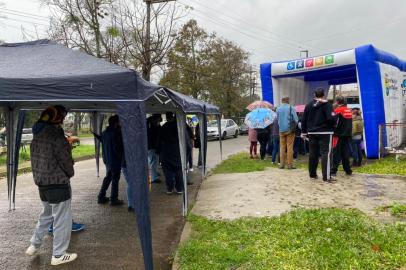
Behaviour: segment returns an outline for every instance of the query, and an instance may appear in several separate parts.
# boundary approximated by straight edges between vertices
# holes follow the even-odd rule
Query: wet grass
[[[269,269],[367,269],[371,270],[400,269],[406,266],[406,225],[401,223],[386,225],[378,223],[357,210],[347,210],[331,208],[311,210],[299,209],[278,217],[268,218],[243,218],[233,221],[215,221],[192,215],[188,219],[192,226],[191,238],[179,247],[179,257],[180,269],[186,270],[197,269],[201,270],[232,269],[256,270]]]
[[[406,159],[402,158],[397,162],[394,156],[389,156],[379,160],[368,160],[366,165],[360,166],[362,167],[356,167],[352,169],[356,172],[357,172],[369,174],[383,174],[406,176]]]
[[[274,168],[278,168],[278,164],[272,164],[272,159],[267,157],[265,160],[255,159],[251,159],[248,153],[239,153],[234,155],[233,155],[228,158],[214,168],[213,171],[214,174],[231,173],[245,173],[258,171],[262,171],[270,167]],[[295,163],[296,168],[305,168],[304,158]]]
[[[376,209],[376,211],[381,212],[389,212],[392,216],[400,218],[406,218],[406,204],[398,203],[399,202],[395,202],[390,205],[381,206]]]

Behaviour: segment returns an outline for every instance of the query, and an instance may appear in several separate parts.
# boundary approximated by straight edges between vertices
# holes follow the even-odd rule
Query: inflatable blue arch
[[[278,106],[283,96],[289,96],[292,104],[306,104],[311,100],[315,89],[322,87],[328,92],[330,85],[336,85],[354,83],[358,84],[362,114],[364,121],[364,136],[367,158],[375,158],[379,157],[379,136],[378,128],[380,124],[389,123],[406,123],[406,62],[399,59],[395,56],[369,45],[365,45],[353,49],[312,57],[279,62],[265,63],[261,64],[260,69],[263,99]],[[401,134],[402,141],[406,136],[406,134]]]

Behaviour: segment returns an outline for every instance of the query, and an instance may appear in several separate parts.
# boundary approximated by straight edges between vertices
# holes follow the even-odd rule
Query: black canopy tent
[[[216,114],[220,119],[220,114],[217,107],[185,96],[174,91],[143,80],[135,71],[121,67],[78,51],[75,51],[47,40],[40,40],[31,42],[10,44],[4,44],[0,46],[0,106],[4,108],[6,118],[7,154],[7,178],[9,205],[15,207],[15,195],[21,134],[24,122],[25,111],[42,109],[49,105],[60,104],[65,106],[73,111],[83,111],[92,112],[93,118],[93,128],[101,132],[103,112],[117,112],[120,117],[127,165],[129,169],[129,180],[134,183],[135,210],[142,249],[144,256],[145,269],[153,269],[152,256],[151,226],[149,212],[149,199],[147,177],[148,168],[147,162],[146,113],[152,113],[172,111],[176,113],[184,179],[186,180],[186,166],[185,133],[186,113],[196,113],[204,127],[206,123],[206,114]],[[207,142],[206,128],[201,127],[201,132],[203,163],[205,168]],[[183,214],[187,213],[187,187],[185,182],[185,189],[183,200]],[[95,143],[97,160],[98,165],[99,144]]]

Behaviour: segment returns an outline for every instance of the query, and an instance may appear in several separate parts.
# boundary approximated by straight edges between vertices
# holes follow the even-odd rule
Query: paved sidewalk
[[[381,177],[369,175],[356,174],[349,177],[340,172],[335,183],[331,184],[325,183],[321,180],[310,180],[307,171],[301,169],[293,170],[283,170],[271,168],[261,172],[230,174],[219,174],[210,176],[201,186],[196,203],[192,211],[195,214],[215,219],[234,219],[246,216],[277,216],[298,207],[316,208],[321,207],[332,207],[355,208],[359,209],[366,213],[379,219],[387,220],[391,219],[388,214],[377,214],[374,209],[378,206],[390,204],[396,202],[406,203],[406,179],[389,176]]]
[[[95,176],[95,160],[88,160],[75,164],[76,175],[72,180],[73,197],[72,202],[73,215],[76,221],[87,224],[86,230],[79,233],[73,233],[69,251],[78,253],[78,259],[73,263],[58,267],[58,269],[95,269],[99,270],[124,269],[144,269],[135,218],[133,213],[128,213],[126,205],[121,207],[112,207],[108,205],[97,205],[97,196],[102,179]],[[32,180],[32,174],[26,174],[18,177],[16,200],[16,211],[8,212],[7,192],[5,179],[0,179],[0,226],[1,230],[0,239],[0,270],[41,269],[56,269],[50,265],[52,239],[49,235],[45,237],[39,256],[31,258],[24,254],[27,247],[39,214],[42,210],[37,189]],[[172,255],[177,246],[184,223],[184,219],[181,214],[182,209],[181,196],[173,195],[169,196],[165,194],[165,183],[152,185],[151,198],[151,214],[154,256],[155,269],[170,269],[171,265]],[[189,186],[189,194],[191,202],[195,198],[200,182],[200,176],[197,169],[193,174],[195,185]],[[120,192],[119,197],[126,200],[125,189],[125,181],[122,177],[120,181]],[[104,177],[104,170],[100,173]]]

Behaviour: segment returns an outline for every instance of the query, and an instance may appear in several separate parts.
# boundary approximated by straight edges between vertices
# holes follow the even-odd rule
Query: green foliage
[[[246,269],[258,270],[265,269],[351,269],[399,269],[406,266],[406,224],[385,225],[379,224],[357,210],[327,209],[321,209],[309,210],[299,209],[278,217],[268,218],[244,218],[233,221],[215,221],[193,215],[188,218],[192,225],[192,238],[179,247],[180,269],[186,270]]]
[[[72,153],[74,160],[76,160],[86,158],[94,157],[94,154],[95,150],[94,145],[81,145],[74,148],[73,147]],[[20,159],[19,157],[20,163],[22,163],[28,161],[30,161],[30,151],[29,146],[25,146],[27,147],[21,149],[20,152]],[[8,154],[4,153],[0,156],[0,166],[5,166],[6,164],[7,155]]]
[[[389,211],[391,215],[397,217],[402,218],[402,217],[406,218],[406,204],[398,203],[399,202],[395,202],[391,205],[387,205],[378,207],[376,210],[379,212],[385,212]]]
[[[177,41],[174,47],[170,52],[168,58],[168,69],[159,84],[178,90],[183,93],[193,97],[209,101],[219,106],[226,117],[236,116],[248,103],[249,76],[248,53],[232,42],[218,37],[214,34],[209,35],[206,31],[198,26],[196,20],[190,20],[183,27],[179,33]]]
[[[109,35],[114,38],[117,37],[121,36],[120,35],[120,31],[117,27],[111,26],[112,27],[108,27],[106,31],[108,35]]]
[[[386,174],[406,176],[406,159],[400,159],[398,163],[393,156],[389,156],[384,158],[380,160],[372,161],[364,166],[352,168],[357,172],[371,174]]]
[[[271,158],[266,158],[265,160],[255,159],[250,159],[249,154],[244,152],[245,153],[239,153],[231,156],[218,165],[213,169],[213,173],[217,174],[228,173],[245,173],[258,171],[262,171],[269,167],[277,168],[279,166],[276,164],[272,164]],[[294,163],[297,168],[305,168],[306,164],[302,161]]]

